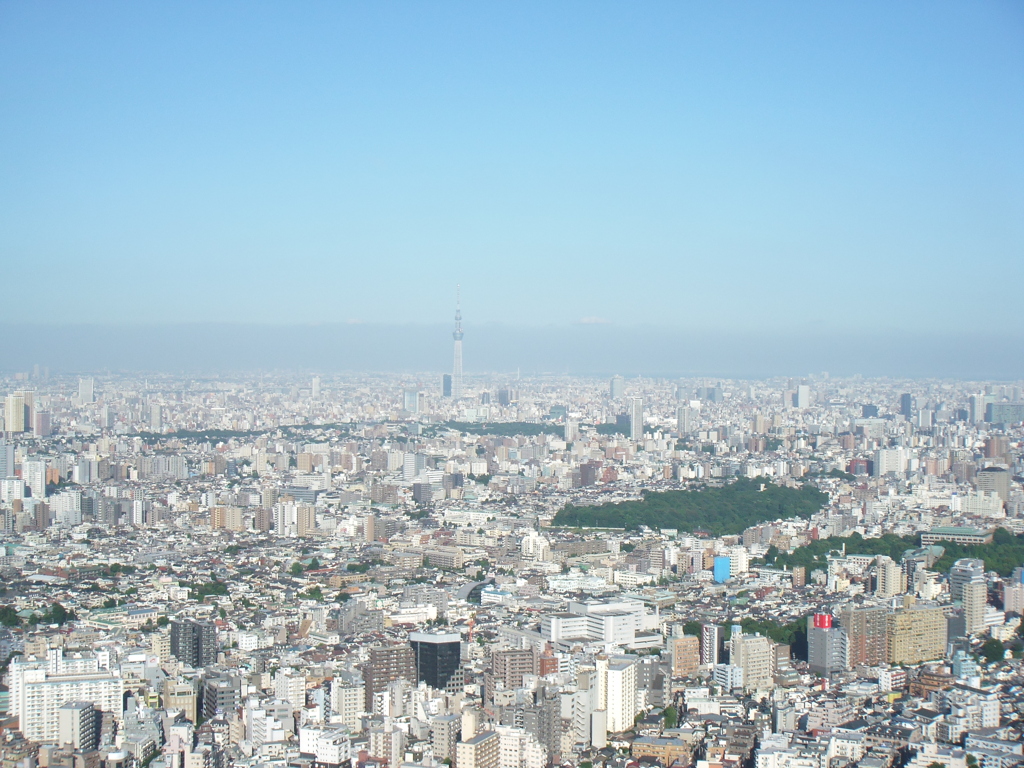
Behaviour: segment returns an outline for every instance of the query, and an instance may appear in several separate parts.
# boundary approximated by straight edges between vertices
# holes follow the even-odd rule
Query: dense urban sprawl
[[[1,768],[377,768],[529,768],[650,764],[704,768],[1010,768],[1024,764],[1024,680],[1020,618],[1024,610],[1024,410],[1020,386],[979,382],[831,379],[744,381],[462,376],[460,355],[454,377],[239,375],[235,377],[49,376],[44,369],[6,379],[0,448]]]

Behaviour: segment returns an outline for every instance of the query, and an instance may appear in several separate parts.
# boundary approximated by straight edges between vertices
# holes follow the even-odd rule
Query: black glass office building
[[[425,682],[434,689],[444,690],[460,668],[461,658],[461,636],[456,633],[426,633],[414,632],[409,635],[410,644],[414,651],[418,682]]]

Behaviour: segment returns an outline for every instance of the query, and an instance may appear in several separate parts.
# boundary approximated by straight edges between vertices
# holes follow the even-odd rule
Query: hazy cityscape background
[[[609,375],[616,372],[648,376],[721,376],[747,378],[826,372],[846,375],[1012,380],[1024,377],[1024,338],[999,328],[973,334],[961,329],[940,333],[855,333],[695,331],[652,325],[623,326],[596,324],[514,326],[467,323],[465,366],[468,375],[494,373]],[[432,372],[439,376],[451,366],[451,324],[400,325],[327,323],[295,325],[229,323],[32,325],[0,324],[0,332],[5,338],[4,367],[13,372],[44,364],[55,372],[120,371],[213,372],[270,370]]]

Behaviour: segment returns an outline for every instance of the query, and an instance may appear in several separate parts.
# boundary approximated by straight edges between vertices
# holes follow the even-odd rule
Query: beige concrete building
[[[772,643],[769,638],[754,634],[745,634],[734,629],[730,642],[730,664],[743,669],[743,686],[746,692],[773,687],[773,654]]]
[[[499,768],[500,746],[500,735],[494,731],[484,731],[465,741],[460,741],[456,748],[456,765],[460,768]]]
[[[887,634],[888,660],[890,664],[915,664],[926,661],[942,658],[945,652],[947,633],[946,619],[941,609],[936,606],[917,605],[898,610],[888,615],[888,630]]]
[[[197,720],[197,693],[192,684],[186,681],[169,682],[165,684],[161,699],[162,706],[168,710],[181,710],[187,719],[194,724]]]
[[[672,660],[672,677],[682,678],[694,675],[700,666],[700,638],[688,635],[670,638],[670,648]]]

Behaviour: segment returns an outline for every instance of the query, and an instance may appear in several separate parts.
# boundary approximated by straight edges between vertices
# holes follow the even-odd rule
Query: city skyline
[[[457,398],[433,375],[305,372],[71,375],[34,368],[0,378],[0,544],[4,549],[0,596],[1,760],[19,766],[38,753],[53,768],[126,768],[125,755],[149,751],[152,767],[279,768],[283,761],[345,767],[443,768],[455,753],[459,768],[625,767],[629,758],[695,768],[816,765],[810,758],[845,749],[840,768],[883,768],[903,748],[910,768],[930,768],[933,757],[975,755],[1017,768],[1024,725],[1024,383],[814,376],[762,379],[468,375]],[[723,762],[702,760],[725,748],[739,758]]]
[[[58,3],[0,2],[0,519],[0,768],[1024,768],[1024,179],[1024,3],[1009,0],[722,3],[598,0],[501,4],[251,0]]]
[[[838,338],[832,333],[707,332],[651,326],[622,327],[590,324],[523,327],[494,323],[470,325],[464,365],[467,376],[516,371],[528,374],[683,376],[754,378],[816,374],[826,371],[833,375],[1011,381],[1024,378],[1024,337],[1003,333],[859,334]],[[114,371],[189,372],[194,374],[265,370],[431,372],[452,373],[452,325],[440,319],[436,324],[404,325],[332,323],[289,325],[235,323],[30,325],[0,323],[6,342],[0,372],[18,373],[43,365],[57,372]]]

